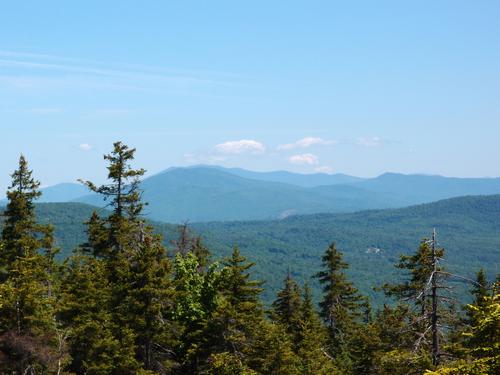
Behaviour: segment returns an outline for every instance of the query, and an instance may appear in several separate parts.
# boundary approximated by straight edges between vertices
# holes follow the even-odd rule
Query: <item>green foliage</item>
[[[470,349],[471,355],[478,358],[483,358],[487,357],[496,359],[500,358],[500,294],[497,293],[491,297],[485,296],[478,305],[469,305],[469,309],[474,311],[475,319],[475,323],[471,328],[470,332],[466,333],[467,341],[467,345]]]
[[[109,308],[111,301],[111,286],[108,281],[106,268],[103,261],[84,255],[76,255],[65,263],[61,286],[61,308],[60,313],[63,326],[67,333],[72,361],[69,366],[69,370],[76,373],[101,374],[121,371],[125,374],[138,367],[135,358],[134,354],[129,341],[123,345],[113,333],[122,328],[118,326]],[[130,331],[126,330],[123,333],[130,342]]]
[[[293,279],[289,271],[285,280],[283,289],[278,292],[276,300],[273,302],[272,306],[271,317],[284,326],[288,334],[293,338],[293,343],[297,342],[303,320],[302,312],[303,304],[300,287]]]
[[[417,251],[412,255],[401,255],[400,260],[396,267],[407,271],[409,278],[402,283],[393,285],[389,284],[384,285],[385,292],[390,296],[394,296],[400,299],[411,300],[420,305],[425,305],[426,299],[424,297],[425,289],[429,282],[429,279],[433,271],[432,254],[432,250],[428,239],[423,239]],[[444,249],[439,249],[436,253],[437,258],[442,258],[444,254]],[[425,310],[425,306],[421,307]]]
[[[301,374],[307,374],[311,375],[318,374],[329,374],[337,372],[333,359],[328,353],[328,341],[327,330],[323,326],[317,313],[314,306],[311,291],[307,283],[304,287],[301,310],[301,317],[299,333],[294,345],[297,354],[300,359],[300,364]]]
[[[54,273],[57,267],[54,263],[54,255],[56,251],[53,247],[52,227],[39,224],[35,218],[34,200],[40,196],[39,182],[34,179],[25,158],[21,155],[18,168],[12,175],[12,183],[7,193],[8,204],[4,213],[5,221],[2,230],[0,252],[0,294],[2,298],[0,305],[0,356],[6,356],[8,360],[0,361],[0,370],[5,373],[12,372],[24,373],[33,369],[40,371],[49,371],[61,366],[65,359],[64,343],[58,331],[59,325],[56,319],[56,300],[57,286],[54,282]]]
[[[383,353],[378,360],[378,368],[376,373],[382,375],[421,375],[428,369],[432,368],[432,362],[430,357],[426,353],[418,352],[414,352],[407,350],[395,349],[388,352]]]
[[[221,281],[221,273],[217,271],[218,263],[212,263],[205,272],[200,272],[200,265],[199,260],[193,252],[188,252],[184,257],[181,253],[177,253],[174,260],[174,280],[177,302],[174,309],[174,317],[177,319],[186,323],[198,321],[206,319],[218,304],[217,295],[217,290]]]
[[[208,361],[209,365],[205,373],[211,375],[253,375],[257,374],[257,373],[245,366],[241,361],[238,356],[231,353],[224,352],[214,354],[210,357]]]
[[[332,243],[328,248],[322,258],[323,264],[323,270],[317,273],[316,276],[323,287],[323,297],[320,303],[320,315],[326,323],[329,330],[331,341],[331,348],[333,352],[337,351],[354,325],[356,320],[360,315],[360,310],[362,299],[357,290],[347,279],[344,270],[348,269],[348,264],[342,260],[342,253],[336,249],[335,243]]]
[[[293,346],[291,338],[287,333],[283,326],[274,324],[264,323],[257,327],[266,334],[263,334],[257,338],[257,343],[252,349],[250,362],[253,366],[260,374],[293,375],[297,375],[302,374],[300,364],[300,359],[293,350]]]
[[[466,336],[466,345],[468,349],[466,355],[462,359],[450,364],[448,364],[434,371],[427,371],[426,374],[443,375],[448,375],[469,374],[473,375],[496,374],[500,372],[500,294],[497,293],[492,296],[484,296],[475,304],[468,305],[468,308],[474,312],[474,323],[464,335]]]
[[[66,312],[66,320],[73,331],[84,330],[85,349],[91,349],[92,353],[77,353],[72,365],[77,371],[97,372],[112,368],[112,373],[134,373],[138,371],[158,369],[163,371],[171,367],[172,348],[177,345],[172,329],[175,324],[165,324],[163,316],[167,314],[171,308],[174,291],[170,277],[171,266],[160,237],[152,233],[152,227],[148,226],[140,216],[143,205],[140,199],[139,178],[144,174],[144,170],[131,168],[130,163],[133,159],[135,151],[117,141],[111,154],[104,157],[109,163],[108,174],[110,184],[97,187],[91,181],[84,182],[90,189],[110,200],[111,214],[101,218],[95,211],[87,223],[88,241],[82,248],[83,252],[91,255],[82,262],[77,254],[73,268],[87,274],[86,264],[91,264],[100,267],[101,273],[95,283],[105,283],[97,287],[102,298],[92,311],[88,313],[77,311],[72,314]],[[75,289],[68,290],[66,294],[69,301],[76,300],[77,307],[82,299],[91,299],[96,289],[92,283],[82,293]],[[100,331],[95,329],[95,321],[101,321],[104,328]],[[87,362],[90,356],[92,363]],[[75,319],[78,315],[82,320]]]

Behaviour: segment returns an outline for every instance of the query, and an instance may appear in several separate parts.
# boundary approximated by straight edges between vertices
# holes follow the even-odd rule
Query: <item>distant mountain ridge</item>
[[[190,222],[207,221],[250,220],[274,219],[295,214],[310,214],[320,212],[349,212],[365,209],[398,207],[406,203],[383,193],[373,193],[358,187],[345,185],[331,185],[328,189],[318,190],[314,187],[309,188],[285,183],[245,178],[218,168],[204,167],[193,167],[189,168],[173,168],[145,179],[141,186],[144,200],[150,203],[146,211],[152,219],[170,222],[192,221]],[[93,194],[74,201],[95,205],[102,205],[101,199]]]
[[[339,173],[334,174],[318,173],[303,174],[286,171],[281,171],[259,172],[251,171],[240,168],[234,168],[212,167],[246,178],[266,181],[279,182],[304,187],[313,187],[327,185],[352,184],[366,179]]]
[[[447,177],[436,175],[428,175],[416,174],[408,175],[396,173],[385,173],[377,177],[357,182],[352,186],[357,186],[375,192],[391,194],[396,194],[414,203],[424,203],[454,197],[469,195],[487,195],[500,193],[500,178],[465,178]]]
[[[369,209],[397,208],[459,196],[500,193],[500,178],[455,178],[425,175],[408,175],[393,173],[386,173],[377,177],[366,179],[340,174],[331,175],[318,173],[314,174],[301,174],[283,171],[271,172],[255,172],[237,168],[228,168],[201,165],[189,167],[173,167],[143,180],[144,200],[150,203],[146,210],[151,219],[170,222],[192,221],[190,222],[273,219],[305,214],[352,212]],[[62,184],[43,189],[42,202],[56,202],[73,201],[102,206],[104,202],[100,198],[92,194],[85,193],[85,188],[77,184]]]

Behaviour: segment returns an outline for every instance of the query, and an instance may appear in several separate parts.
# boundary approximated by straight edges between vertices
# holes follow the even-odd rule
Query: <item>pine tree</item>
[[[300,359],[294,351],[292,339],[283,325],[270,323],[262,320],[259,325],[255,326],[262,334],[257,337],[256,343],[252,348],[249,361],[252,368],[261,374],[284,375],[297,375],[302,374]]]
[[[475,319],[475,323],[467,334],[467,345],[470,349],[471,356],[477,360],[484,363],[488,366],[488,373],[498,373],[500,370],[500,294],[497,292],[491,296],[487,296],[482,299],[480,304],[472,304],[467,307],[474,311]]]
[[[444,249],[437,247],[436,233],[434,229],[431,239],[424,239],[414,255],[408,256],[402,256],[398,268],[407,270],[409,278],[404,283],[392,285],[387,284],[383,287],[387,295],[398,297],[400,301],[410,302],[420,310],[418,315],[411,317],[411,331],[416,335],[413,351],[426,350],[430,353],[433,365],[438,365],[442,355],[441,342],[444,335],[439,328],[447,320],[454,325],[456,320],[453,311],[453,299],[444,295],[449,288],[444,281],[452,275],[444,271],[440,264],[444,254]]]
[[[475,322],[464,334],[466,338],[466,345],[468,349],[465,356],[460,360],[442,367],[433,372],[429,371],[425,374],[432,375],[455,375],[468,374],[475,375],[498,374],[500,371],[500,294],[494,291],[493,294],[483,297],[480,305],[470,304],[467,308],[474,311]]]
[[[124,267],[127,271],[120,279],[122,283],[129,286],[124,299],[117,307],[117,312],[124,317],[125,324],[135,335],[136,357],[145,369],[165,373],[174,363],[173,349],[178,345],[174,334],[175,324],[164,319],[173,308],[174,290],[171,280],[171,263],[167,256],[160,237],[152,233],[152,228],[146,227],[144,231],[144,237],[138,241],[136,249],[132,252],[127,260],[128,264]]]
[[[490,289],[486,275],[486,273],[482,267],[477,273],[475,282],[470,292],[474,298],[472,305],[479,306],[484,302],[485,297],[490,297]]]
[[[48,370],[60,365],[65,354],[63,348],[58,339],[58,323],[55,319],[56,309],[54,274],[57,268],[54,261],[53,230],[51,226],[41,225],[36,221],[34,201],[40,196],[39,182],[34,179],[25,158],[21,155],[18,168],[12,175],[12,183],[7,193],[8,203],[4,213],[5,219],[1,237],[2,243],[0,254],[0,293],[3,299],[0,309],[0,352],[4,352],[9,360],[0,365],[2,372],[16,371],[20,373]]]
[[[292,342],[297,343],[302,321],[301,310],[303,304],[301,296],[301,291],[299,286],[292,277],[290,271],[289,271],[284,281],[284,288],[278,292],[276,300],[272,304],[271,318],[272,318],[285,327],[286,332],[291,336]]]
[[[323,287],[323,297],[320,303],[320,315],[327,324],[332,346],[332,350],[336,352],[345,341],[346,337],[360,315],[360,306],[362,302],[362,298],[358,293],[357,289],[348,281],[344,272],[348,268],[348,264],[342,260],[342,253],[337,250],[333,242],[328,248],[322,258],[323,270],[316,274],[316,276]]]
[[[7,192],[8,203],[3,215],[5,219],[2,231],[2,241],[4,245],[0,258],[0,269],[7,273],[17,258],[24,257],[29,257],[35,255],[41,245],[36,235],[42,227],[36,223],[34,201],[40,197],[41,193],[38,189],[41,184],[32,177],[32,172],[28,167],[28,163],[22,154],[19,160],[18,169],[11,175],[12,179],[12,183]],[[5,274],[2,279],[6,279]]]
[[[203,328],[205,341],[203,347],[208,350],[207,357],[220,353],[229,353],[232,358],[236,358],[245,366],[256,369],[248,362],[252,360],[259,361],[251,355],[256,344],[264,340],[263,336],[265,332],[261,328],[264,323],[264,313],[259,297],[262,290],[262,282],[255,280],[251,280],[249,270],[254,264],[247,261],[245,257],[241,255],[237,247],[235,247],[231,256],[224,260],[221,277],[219,302]]]
[[[223,273],[222,291],[227,300],[241,312],[257,313],[262,312],[262,307],[259,300],[259,297],[263,289],[261,287],[263,282],[250,279],[250,275],[247,271],[256,264],[252,262],[247,262],[247,258],[240,254],[238,247],[234,247],[231,257],[226,258],[223,264],[224,268]]]
[[[110,308],[112,297],[112,289],[108,280],[106,266],[103,261],[86,255],[76,254],[69,259],[66,263],[62,277],[61,290],[61,319],[68,334],[71,360],[67,370],[79,374],[132,374],[140,367],[135,358],[133,343],[134,337],[128,328],[120,326],[114,318]],[[114,333],[119,329],[123,330],[121,343]]]
[[[464,338],[465,338],[464,333],[470,331],[471,327],[477,324],[476,315],[477,308],[470,308],[470,305],[475,306],[481,306],[487,299],[487,297],[491,296],[491,288],[488,284],[487,278],[483,268],[481,268],[476,274],[476,281],[471,281],[472,286],[469,292],[471,294],[472,300],[471,304],[465,305],[463,308],[465,312],[465,316],[456,323],[452,328],[449,336],[450,336],[453,343],[452,349],[456,357],[463,357],[466,350]]]
[[[98,186],[89,181],[81,181],[92,191],[100,195],[106,200],[110,200],[109,205],[114,212],[105,219],[101,219],[95,212],[88,224],[89,242],[87,246],[92,250],[94,255],[111,259],[123,250],[128,243],[137,239],[140,235],[140,230],[142,223],[140,216],[144,205],[141,201],[140,178],[145,173],[145,169],[133,169],[130,164],[134,158],[135,150],[119,142],[115,142],[113,152],[103,157],[109,162],[108,173],[109,184]]]
[[[421,242],[415,254],[411,255],[400,255],[400,262],[395,266],[400,269],[407,270],[409,274],[409,278],[403,283],[397,284],[385,284],[383,288],[386,294],[391,297],[395,297],[400,300],[413,301],[416,305],[420,307],[420,314],[422,317],[426,315],[430,309],[429,297],[426,288],[428,287],[430,278],[433,272],[433,263],[431,243],[429,239],[424,238]],[[437,249],[436,253],[436,257],[441,258],[444,254],[444,249]]]
[[[131,164],[134,158],[135,150],[119,142],[115,142],[112,152],[103,158],[108,161],[108,174],[109,184],[98,186],[89,181],[84,182],[91,190],[109,200],[112,212],[109,216],[102,218],[95,212],[88,223],[88,243],[84,245],[84,250],[103,262],[110,291],[110,297],[106,308],[117,327],[111,327],[112,338],[118,341],[122,351],[135,352],[129,362],[130,366],[127,371],[135,371],[140,367],[146,370],[166,371],[172,364],[173,348],[176,344],[170,325],[163,317],[171,313],[173,302],[173,288],[170,281],[171,273],[171,266],[160,237],[153,234],[152,227],[147,225],[141,215],[144,204],[141,200],[140,177],[145,173],[145,169],[132,169]]]
[[[300,313],[300,329],[296,346],[296,351],[300,361],[301,374],[308,375],[326,375],[338,372],[334,364],[333,359],[328,354],[327,334],[314,307],[311,289],[307,283],[304,286],[302,302]]]

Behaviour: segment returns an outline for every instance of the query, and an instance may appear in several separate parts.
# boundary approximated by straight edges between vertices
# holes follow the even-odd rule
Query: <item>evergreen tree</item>
[[[284,286],[282,290],[278,291],[276,300],[273,302],[272,306],[271,317],[284,326],[286,331],[292,337],[292,342],[297,343],[302,321],[301,310],[303,306],[300,287],[293,279],[289,270],[284,281]]]
[[[333,360],[328,353],[327,334],[314,307],[311,289],[307,283],[304,286],[301,309],[300,310],[300,329],[298,335],[298,339],[296,343],[296,351],[300,361],[300,373],[306,375],[326,375],[338,372],[334,364]]]
[[[262,291],[262,287],[263,282],[256,280],[251,280],[248,270],[256,264],[252,262],[247,262],[247,258],[240,254],[238,247],[234,247],[231,256],[225,259],[223,263],[224,268],[223,271],[222,292],[226,299],[242,313],[247,313],[251,314],[256,313],[258,316],[262,311],[262,307],[260,303],[259,297]]]
[[[472,287],[470,291],[473,297],[472,305],[481,306],[485,302],[485,298],[490,296],[490,290],[489,286],[484,269],[482,267],[477,273],[475,282]],[[474,310],[469,309],[468,314],[469,318],[473,320]]]
[[[255,345],[251,346],[250,359],[251,367],[260,374],[279,375],[297,375],[302,374],[299,358],[293,349],[293,343],[291,337],[286,331],[284,326],[280,324],[275,324],[266,321],[262,321],[254,327],[264,334],[257,336]]]
[[[133,169],[130,164],[134,158],[135,150],[119,142],[115,142],[113,151],[103,157],[108,161],[108,178],[111,183],[98,186],[89,181],[81,181],[92,191],[102,196],[104,200],[110,200],[109,206],[114,211],[107,218],[101,219],[95,212],[88,223],[89,247],[95,256],[113,259],[118,253],[123,252],[128,243],[133,242],[139,237],[142,223],[140,216],[144,205],[141,201],[140,178],[145,173],[145,169]]]
[[[0,309],[0,350],[10,359],[0,365],[2,372],[16,371],[20,373],[49,370],[61,365],[65,355],[63,348],[58,339],[58,323],[55,319],[56,312],[53,274],[56,270],[54,255],[52,227],[38,224],[36,220],[34,202],[41,194],[38,189],[40,183],[33,178],[25,158],[21,155],[18,168],[12,175],[12,183],[7,192],[8,203],[4,214],[5,220],[2,232],[2,246],[0,250],[0,294],[3,300]]]
[[[107,309],[116,325],[111,331],[113,338],[119,342],[122,351],[134,352],[128,371],[135,371],[140,367],[146,370],[166,371],[172,366],[173,348],[176,345],[173,330],[163,317],[170,314],[173,307],[173,288],[170,281],[171,267],[160,237],[153,234],[151,229],[140,215],[145,204],[141,202],[140,177],[145,173],[144,169],[134,169],[130,166],[136,152],[120,142],[115,142],[113,151],[103,158],[108,161],[108,174],[109,184],[98,186],[89,181],[84,182],[91,190],[103,196],[105,200],[110,200],[111,214],[103,219],[95,212],[88,223],[88,243],[84,245],[84,250],[103,262],[110,293]]]
[[[453,309],[453,299],[448,296],[443,295],[449,288],[444,282],[446,278],[452,275],[444,271],[440,264],[444,254],[444,249],[437,248],[436,233],[434,229],[432,239],[424,239],[414,255],[408,256],[401,256],[401,261],[396,267],[407,270],[409,278],[403,283],[393,285],[385,284],[384,289],[389,296],[396,296],[401,301],[409,302],[420,310],[418,315],[411,316],[410,329],[415,334],[415,341],[413,351],[424,350],[429,351],[434,365],[438,365],[442,355],[441,342],[445,335],[439,328],[446,322],[450,325],[455,325],[457,321]]]
[[[36,235],[44,228],[36,223],[34,201],[40,197],[41,193],[38,189],[41,184],[32,177],[32,172],[28,167],[28,163],[22,154],[19,160],[18,169],[11,175],[12,182],[8,189],[7,194],[8,203],[3,214],[5,218],[2,230],[2,241],[4,245],[2,251],[0,258],[0,268],[7,274],[17,258],[34,256],[40,248],[41,244]],[[5,273],[2,278],[4,280],[9,276]]]
[[[421,242],[419,247],[414,255],[400,255],[400,261],[396,267],[407,271],[409,275],[408,279],[402,283],[396,284],[385,284],[383,288],[387,296],[395,297],[399,300],[411,301],[420,307],[420,313],[421,317],[425,316],[429,311],[431,307],[429,301],[429,296],[426,289],[429,285],[429,281],[433,272],[433,260],[431,242],[429,239],[424,238]],[[437,249],[435,257],[442,258],[444,254],[444,249]]]
[[[106,267],[103,261],[85,255],[77,254],[67,261],[62,277],[61,290],[61,319],[68,334],[71,360],[67,370],[79,374],[131,374],[139,369],[139,365],[135,358],[133,343],[134,336],[127,327],[123,327],[116,321],[110,308],[112,297],[112,289],[108,280]],[[122,330],[122,342],[119,341],[115,334],[116,330]]]
[[[263,308],[259,299],[262,282],[255,280],[251,280],[249,270],[254,264],[247,261],[245,257],[241,255],[237,247],[234,247],[231,257],[224,259],[221,278],[220,289],[221,295],[216,308],[211,315],[211,319],[207,320],[204,328],[205,348],[209,348],[210,355],[221,353],[229,353],[233,358],[237,358],[243,365],[253,368],[249,361],[259,362],[257,358],[252,358],[253,349],[258,342],[262,342],[265,331],[261,329],[264,322]]]
[[[174,322],[168,321],[164,318],[173,310],[174,296],[174,289],[170,278],[171,274],[171,263],[167,256],[160,237],[152,233],[152,228],[146,227],[143,234],[143,238],[139,239],[134,250],[127,259],[126,273],[120,278],[121,282],[128,286],[123,302],[117,306],[117,311],[121,316],[126,325],[135,335],[136,357],[145,369],[165,373],[175,364],[173,350],[178,344],[174,333],[177,329]]]
[[[335,352],[339,350],[342,343],[344,343],[349,332],[353,327],[357,319],[360,315],[360,307],[362,299],[357,290],[347,279],[344,271],[348,268],[348,264],[342,260],[342,253],[337,250],[333,242],[328,248],[322,258],[323,270],[316,274],[316,276],[323,287],[323,297],[320,303],[320,314],[327,325],[332,345],[332,350]]]
[[[494,292],[492,296],[486,296],[482,298],[480,305],[470,304],[467,308],[474,311],[475,321],[474,325],[465,333],[468,350],[465,356],[461,359],[438,369],[432,372],[428,371],[425,375],[459,375],[463,374],[480,375],[498,374],[500,371],[500,294]]]

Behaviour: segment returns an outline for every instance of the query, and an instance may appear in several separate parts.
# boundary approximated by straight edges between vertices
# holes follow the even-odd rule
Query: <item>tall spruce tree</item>
[[[102,260],[81,254],[75,254],[65,262],[61,285],[61,303],[60,316],[68,336],[69,348],[71,360],[67,368],[70,373],[83,374],[129,374],[139,369],[139,365],[135,358],[133,338],[129,329],[120,325],[115,319],[111,308],[112,290],[108,277],[106,266]],[[116,331],[122,329],[124,330],[120,341],[116,336]]]
[[[220,298],[217,307],[211,315],[211,319],[207,321],[204,330],[204,335],[206,339],[205,347],[209,349],[208,364],[214,359],[213,355],[226,353],[227,358],[242,364],[242,368],[246,367],[255,368],[260,361],[256,358],[257,353],[253,351],[258,343],[264,341],[265,325],[263,307],[260,301],[261,286],[263,282],[252,280],[249,271],[254,264],[240,254],[239,249],[235,247],[231,255],[223,261],[223,266],[220,287]]]
[[[326,322],[331,340],[331,348],[333,352],[337,352],[341,346],[346,341],[346,337],[360,315],[360,307],[363,301],[357,290],[352,283],[348,281],[344,271],[348,268],[348,264],[343,261],[341,252],[337,250],[333,242],[328,248],[322,258],[323,270],[317,273],[316,276],[323,287],[323,297],[320,303],[320,314],[324,321]]]
[[[385,283],[383,288],[387,296],[398,298],[400,300],[411,301],[420,307],[420,315],[423,316],[428,312],[431,307],[426,289],[428,287],[430,278],[433,272],[432,252],[431,241],[425,237],[421,242],[416,252],[412,255],[401,255],[400,260],[396,267],[407,271],[407,278],[403,283],[393,284]],[[436,256],[440,258],[444,255],[444,249],[437,249]]]
[[[431,358],[434,365],[438,365],[442,356],[441,342],[444,335],[440,329],[446,321],[455,324],[456,319],[453,309],[453,299],[446,295],[450,288],[444,283],[448,277],[455,276],[446,272],[440,264],[444,256],[444,249],[437,247],[436,233],[434,229],[431,239],[423,239],[415,254],[409,256],[402,255],[399,262],[396,266],[407,271],[406,280],[399,284],[385,284],[383,288],[388,296],[397,297],[400,302],[409,303],[411,307],[418,308],[418,313],[410,316],[410,330],[414,333],[415,337],[413,352],[427,351]]]
[[[2,245],[0,252],[0,295],[2,295],[2,303],[0,309],[0,351],[6,354],[8,359],[0,364],[2,372],[32,373],[36,371],[49,371],[62,364],[64,353],[58,342],[58,323],[55,319],[56,308],[53,273],[55,270],[52,226],[38,224],[36,220],[34,202],[42,194],[38,190],[40,183],[34,179],[25,158],[21,155],[17,169],[12,175],[12,182],[7,193],[8,204],[4,213],[5,219],[1,237]]]
[[[271,318],[283,325],[286,331],[291,337],[293,343],[297,343],[302,321],[301,310],[303,306],[303,302],[301,296],[301,291],[299,286],[293,278],[289,270],[284,281],[283,289],[278,291],[276,300],[272,304]]]
[[[301,318],[300,329],[297,342],[295,344],[297,354],[300,360],[300,373],[306,375],[326,375],[338,372],[331,357],[328,353],[328,339],[326,330],[322,324],[314,306],[311,289],[306,282],[303,289],[303,295],[300,313]]]
[[[476,306],[480,306],[484,302],[485,298],[491,296],[491,289],[487,279],[486,274],[482,267],[477,273],[475,283],[474,283],[470,292],[474,299],[472,304]]]
[[[0,268],[7,272],[12,266],[16,259],[23,257],[29,257],[37,253],[41,245],[36,235],[43,228],[36,223],[34,201],[42,195],[39,189],[40,183],[33,178],[32,173],[24,156],[22,154],[19,159],[18,169],[11,175],[12,182],[8,189],[7,194],[8,203],[3,214],[5,218],[4,224],[2,230],[2,241],[4,245],[0,259]],[[4,279],[9,275],[4,275]]]
[[[107,168],[109,184],[98,186],[89,181],[83,182],[93,191],[101,195],[108,201],[112,212],[109,216],[101,217],[95,212],[88,223],[88,243],[84,245],[84,250],[103,262],[110,291],[109,301],[107,307],[116,326],[111,332],[124,351],[127,346],[135,355],[136,363],[129,361],[128,372],[134,372],[139,368],[166,372],[172,363],[174,341],[169,324],[163,317],[169,314],[172,307],[173,288],[170,280],[171,266],[160,237],[154,234],[151,226],[147,225],[141,215],[144,204],[141,200],[140,177],[145,173],[145,169],[132,169],[131,164],[134,158],[135,150],[119,142],[115,142],[111,153],[103,157],[109,164]]]

